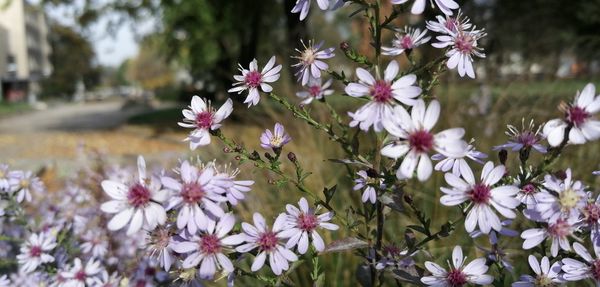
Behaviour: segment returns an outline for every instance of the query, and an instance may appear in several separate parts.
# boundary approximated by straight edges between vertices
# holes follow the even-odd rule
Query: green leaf
[[[352,250],[362,248],[368,247],[368,243],[364,241],[357,238],[352,237],[348,237],[350,238],[347,238],[335,241],[329,244],[320,254],[323,254],[333,252],[340,252]]]

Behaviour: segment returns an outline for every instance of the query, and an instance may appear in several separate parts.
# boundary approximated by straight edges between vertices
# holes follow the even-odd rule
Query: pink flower
[[[258,64],[256,58],[251,62],[248,70],[239,65],[239,69],[242,74],[240,75],[235,75],[234,78],[237,82],[233,84],[233,88],[228,90],[229,93],[237,93],[239,94],[246,90],[250,91],[244,102],[248,104],[248,107],[255,105],[257,105],[260,99],[259,89],[266,93],[272,92],[273,87],[267,83],[273,83],[279,79],[282,66],[280,65],[275,66],[276,60],[275,56],[272,56],[264,68],[260,72],[258,69]]]
[[[523,119],[521,131],[512,125],[508,125],[508,130],[505,134],[511,138],[507,143],[493,147],[494,150],[507,149],[514,151],[519,151],[522,149],[530,149],[532,148],[541,153],[546,153],[547,151],[546,147],[539,143],[542,141],[543,137],[540,133],[541,129],[541,126],[536,129],[533,119],[526,128],[525,124]]]
[[[185,140],[190,142],[190,149],[194,150],[198,147],[208,145],[211,141],[209,132],[212,130],[218,130],[221,126],[221,122],[230,115],[233,109],[232,106],[232,100],[228,99],[218,111],[215,111],[210,102],[197,96],[193,96],[189,109],[184,109],[182,112],[184,116],[183,121],[178,123],[182,127],[194,129]]]
[[[448,58],[447,65],[448,69],[458,69],[458,73],[462,78],[466,75],[474,79],[475,77],[475,73],[473,65],[473,57],[486,58],[482,48],[478,46],[478,41],[487,35],[483,30],[478,30],[474,27],[469,31],[462,31],[452,32],[447,29],[447,35],[436,36],[436,40],[440,41],[431,45],[437,48],[451,48],[445,53]]]
[[[433,168],[429,154],[434,150],[447,157],[460,157],[464,152],[467,147],[467,143],[462,140],[464,133],[463,128],[457,128],[449,129],[435,134],[431,132],[439,117],[440,109],[439,102],[434,100],[430,104],[426,109],[424,101],[418,100],[412,108],[411,115],[401,106],[396,106],[389,122],[384,122],[386,129],[392,137],[390,137],[387,144],[381,149],[381,154],[391,158],[398,159],[403,157],[402,162],[396,174],[399,179],[412,178],[416,169],[417,173],[417,178],[421,181],[425,181],[431,176]]]
[[[301,55],[291,57],[300,61],[292,66],[297,68],[298,70],[295,75],[303,86],[307,84],[310,78],[314,78],[317,79],[321,77],[321,71],[324,71],[328,69],[328,64],[321,60],[332,58],[336,55],[332,52],[336,49],[332,47],[319,51],[325,41],[322,41],[315,45],[310,40],[307,46],[301,39],[304,50],[295,49]]]
[[[565,220],[563,219],[559,219],[553,223],[549,223],[547,226],[540,228],[527,229],[521,233],[521,237],[524,241],[522,247],[523,249],[528,250],[540,244],[547,238],[551,238],[551,253],[554,258],[558,255],[559,248],[566,251],[571,251],[571,246],[569,241],[569,237],[573,237],[578,228],[576,225],[578,220],[577,218],[572,217]]]
[[[493,276],[485,274],[489,268],[486,264],[486,258],[477,258],[465,266],[463,266],[466,259],[463,255],[462,250],[460,246],[455,246],[452,255],[452,265],[448,271],[436,263],[428,261],[424,263],[426,268],[431,274],[431,276],[425,276],[421,278],[421,282],[430,286],[463,286],[468,283],[479,285],[486,285],[491,284],[494,280]]]
[[[565,133],[568,126],[572,126],[568,135],[568,142],[572,144],[583,144],[588,141],[597,140],[600,136],[600,121],[593,116],[600,110],[600,96],[595,96],[595,86],[589,82],[580,94],[578,91],[573,104],[563,106],[562,109],[565,113],[565,119],[553,119],[546,123],[543,129],[543,133],[551,146],[555,147],[560,145],[565,137]]]
[[[425,29],[422,33],[418,28],[405,27],[402,32],[395,33],[395,38],[392,42],[392,47],[382,47],[382,54],[385,55],[396,56],[402,54],[406,50],[411,50],[419,46],[428,42],[432,37],[426,36],[427,32]]]
[[[158,225],[163,225],[166,221],[166,213],[162,203],[168,199],[169,194],[167,190],[162,190],[160,180],[154,176],[148,176],[146,170],[146,165],[142,156],[138,156],[138,179],[127,185],[123,183],[110,180],[104,180],[101,184],[104,191],[112,200],[101,204],[101,210],[107,213],[116,214],[108,223],[108,229],[113,230],[119,230],[129,223],[129,227],[127,231],[127,235],[132,235],[142,229],[144,223],[151,231]]]
[[[284,271],[289,269],[289,262],[298,261],[298,256],[284,246],[280,241],[286,238],[282,236],[282,232],[286,230],[287,217],[285,214],[281,214],[277,217],[271,230],[267,227],[264,217],[258,213],[254,213],[253,217],[254,225],[243,222],[242,227],[245,237],[246,244],[240,245],[235,250],[242,253],[247,253],[254,249],[258,248],[258,252],[251,267],[251,271],[255,272],[261,269],[264,265],[266,259],[269,258],[269,264],[274,274],[279,275]]]
[[[305,254],[309,246],[309,235],[312,240],[313,245],[317,251],[322,252],[325,247],[323,240],[317,232],[317,228],[322,228],[330,230],[336,230],[340,227],[336,225],[328,222],[332,219],[334,215],[332,212],[328,212],[318,215],[315,214],[316,210],[309,208],[307,200],[303,196],[298,203],[300,208],[301,209],[289,204],[286,205],[287,215],[287,229],[280,233],[282,237],[290,237],[286,244],[286,248],[290,249],[297,246],[299,254]]]
[[[213,218],[219,218],[225,214],[219,203],[226,201],[226,197],[223,196],[224,191],[224,187],[219,186],[212,180],[215,175],[215,169],[211,166],[205,167],[201,169],[191,165],[188,161],[183,161],[179,169],[181,181],[165,176],[161,178],[163,185],[170,190],[175,192],[171,198],[167,209],[177,209],[177,228],[182,229],[186,228],[191,234],[195,234],[198,229],[206,229],[212,217]]]
[[[376,80],[367,70],[360,68],[356,68],[356,74],[359,80],[359,83],[350,83],[346,86],[345,91],[349,96],[356,97],[368,97],[370,101],[354,113],[349,113],[353,120],[349,125],[353,127],[359,125],[361,130],[366,131],[372,126],[376,132],[381,132],[384,128],[386,122],[391,123],[393,115],[393,107],[397,105],[397,101],[406,105],[412,105],[416,102],[415,98],[419,96],[422,92],[421,88],[415,85],[417,79],[415,75],[407,75],[395,80],[399,72],[399,64],[395,61],[391,61],[385,70],[383,79]]]
[[[78,287],[93,286],[97,279],[95,278],[104,270],[102,270],[100,262],[90,258],[84,266],[80,258],[75,258],[73,266],[67,271],[61,272],[60,276],[66,280],[65,286],[74,287]]]
[[[311,78],[306,86],[306,90],[296,93],[297,97],[304,99],[301,103],[302,105],[306,105],[310,104],[313,100],[319,100],[334,93],[334,89],[329,89],[332,83],[332,79],[330,79],[323,84],[321,78],[315,79]]]
[[[186,269],[200,265],[199,272],[200,278],[205,279],[212,279],[217,270],[222,269],[228,273],[234,272],[234,267],[231,261],[225,254],[231,251],[234,246],[243,242],[245,237],[241,234],[233,235],[228,235],[234,227],[235,221],[233,214],[227,213],[221,217],[217,224],[211,220],[204,231],[198,236],[195,235],[190,238],[180,242],[173,243],[172,247],[175,252],[182,254],[187,254],[181,266]]]
[[[447,15],[451,15],[453,14],[452,10],[458,9],[460,5],[453,0],[435,0],[435,3],[442,12]],[[411,14],[421,14],[424,12],[426,4],[426,0],[415,0],[411,9]],[[404,4],[410,0],[391,0],[390,2],[393,4]],[[433,0],[430,0],[432,7],[435,7]]]
[[[43,264],[51,262],[54,262],[55,258],[50,253],[57,245],[54,237],[50,235],[45,235],[44,233],[36,234],[34,233],[23,243],[20,249],[20,253],[17,257],[18,262],[21,267],[21,271],[25,273],[30,273]]]
[[[291,141],[291,137],[286,133],[284,128],[282,124],[276,123],[272,132],[268,129],[264,131],[260,138],[261,143],[261,147],[268,149],[277,149],[282,147]]]
[[[357,174],[359,177],[355,179],[355,184],[353,190],[364,189],[361,199],[363,203],[370,202],[375,205],[377,198],[377,194],[376,190],[374,186],[380,189],[384,189],[385,185],[383,179],[384,178],[374,178],[370,177],[366,170],[360,170]]]
[[[465,31],[469,30],[472,26],[469,18],[463,16],[460,10],[455,17],[446,15],[445,17],[439,15],[435,17],[437,21],[427,21],[426,24],[427,29],[433,32],[436,32],[448,35],[461,31]]]

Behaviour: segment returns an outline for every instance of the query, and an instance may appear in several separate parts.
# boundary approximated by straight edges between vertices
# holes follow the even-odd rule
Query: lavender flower
[[[273,132],[268,129],[264,131],[260,138],[261,143],[261,147],[268,149],[278,149],[282,147],[291,141],[291,137],[286,133],[284,128],[282,124],[276,122]]]
[[[300,61],[292,66],[297,68],[298,70],[295,75],[303,86],[307,84],[310,78],[314,78],[317,79],[321,77],[321,71],[324,71],[328,69],[328,64],[320,60],[332,58],[336,55],[332,52],[336,49],[332,47],[320,51],[324,41],[319,42],[319,43],[315,45],[310,40],[307,46],[302,40],[301,42],[304,48],[304,50],[295,49],[301,55],[291,57]]]
[[[300,21],[304,20],[308,14],[310,9],[311,1],[312,0],[296,0],[296,5],[292,8],[291,13],[300,13]],[[316,0],[318,5],[321,10],[327,10],[329,6],[329,0]],[[338,4],[333,5],[338,7]]]
[[[227,91],[230,93],[236,93],[240,94],[244,91],[248,90],[248,95],[243,103],[248,103],[248,107],[255,105],[257,105],[260,99],[259,89],[266,93],[272,92],[273,88],[267,83],[273,83],[279,79],[282,66],[280,65],[275,66],[276,61],[276,57],[272,56],[264,68],[260,72],[258,69],[258,63],[256,59],[251,62],[248,70],[239,65],[239,71],[243,74],[239,75],[235,75],[234,79],[239,82],[234,83],[232,88]]]
[[[195,128],[185,140],[190,142],[190,149],[194,150],[198,147],[208,145],[211,141],[209,131],[221,128],[221,122],[230,115],[233,110],[232,105],[232,100],[228,99],[217,111],[211,106],[211,102],[194,95],[189,108],[182,111],[184,117],[183,121],[178,123],[181,126],[187,128]]]
[[[334,89],[329,89],[332,83],[332,79],[330,79],[323,84],[321,78],[316,78],[318,79],[311,78],[306,86],[306,90],[296,93],[297,97],[304,99],[301,103],[302,105],[306,105],[310,104],[313,100],[319,100],[334,93]]]
[[[399,55],[403,53],[407,50],[409,51],[419,46],[428,42],[432,37],[426,36],[427,30],[422,31],[417,28],[412,28],[407,26],[400,32],[395,33],[395,38],[392,42],[392,47],[382,47],[382,54],[385,55],[395,56]]]

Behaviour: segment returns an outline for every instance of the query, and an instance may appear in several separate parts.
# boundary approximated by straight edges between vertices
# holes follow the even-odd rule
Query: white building
[[[49,59],[51,51],[48,39],[48,26],[46,16],[41,9],[30,4],[25,0],[11,0],[6,8],[0,10],[0,74],[2,98],[11,101],[18,101],[27,97],[30,101],[34,100],[40,89],[39,82],[42,78],[47,77],[53,71]]]

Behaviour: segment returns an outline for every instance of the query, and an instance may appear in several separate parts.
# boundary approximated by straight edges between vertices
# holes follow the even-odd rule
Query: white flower
[[[431,158],[433,160],[440,161],[434,166],[434,170],[438,171],[447,172],[451,170],[454,175],[460,176],[465,170],[470,168],[466,160],[467,158],[472,160],[478,163],[483,164],[482,159],[487,158],[487,154],[477,151],[473,145],[467,145],[463,151],[463,152],[453,156],[446,156],[442,154],[434,154]]]
[[[97,284],[93,286],[112,287],[118,287],[120,282],[120,278],[116,272],[109,275],[108,271],[103,270],[100,276],[101,277],[95,277],[95,284]]]
[[[590,201],[583,207],[581,212],[583,216],[582,221],[586,227],[591,232],[590,237],[591,240],[595,249],[600,249],[600,194],[594,202]]]
[[[382,54],[385,55],[396,56],[402,54],[406,50],[411,50],[419,46],[428,42],[432,38],[428,36],[426,38],[427,30],[421,31],[417,28],[411,28],[407,26],[404,30],[395,34],[395,38],[392,42],[392,47],[382,47]]]
[[[70,287],[78,287],[93,286],[96,281],[96,276],[100,274],[103,270],[102,269],[99,261],[94,261],[94,259],[90,259],[84,266],[79,258],[75,258],[73,266],[67,271],[61,272],[61,277],[67,280],[64,285]]]
[[[10,287],[11,285],[11,283],[8,277],[8,275],[4,275],[0,276],[0,287]]]
[[[447,157],[459,157],[464,154],[467,144],[462,139],[465,131],[461,128],[454,128],[445,130],[436,134],[432,133],[431,130],[438,121],[440,110],[439,102],[434,99],[426,109],[424,101],[418,99],[412,109],[411,115],[401,106],[396,106],[389,122],[384,122],[386,129],[392,136],[388,144],[382,148],[381,154],[388,157],[396,159],[404,157],[396,175],[399,179],[412,178],[415,170],[417,171],[417,178],[421,181],[427,180],[430,176],[432,172],[432,163],[429,157],[430,152],[435,151]]]
[[[463,267],[466,257],[464,257],[460,246],[455,246],[452,255],[452,265],[449,264],[450,270],[446,271],[444,268],[437,264],[429,261],[425,262],[425,266],[428,271],[432,273],[432,276],[425,276],[421,278],[421,282],[429,286],[449,287],[458,286],[462,286],[468,283],[479,285],[485,285],[490,284],[494,281],[494,277],[485,273],[487,272],[488,268],[485,258],[478,258]]]
[[[541,126],[536,129],[533,120],[531,120],[528,126],[526,126],[523,118],[521,131],[512,125],[508,125],[508,130],[505,134],[511,138],[509,141],[504,144],[500,145],[494,147],[493,150],[508,149],[515,151],[519,151],[523,149],[530,149],[532,148],[541,153],[546,153],[547,151],[546,147],[539,143],[544,139],[540,133]]]
[[[239,69],[242,74],[240,75],[235,75],[234,78],[237,82],[233,84],[233,88],[228,90],[229,93],[233,93],[237,92],[239,94],[246,90],[250,91],[244,102],[248,104],[248,107],[255,105],[257,105],[260,99],[259,88],[266,93],[272,92],[273,88],[267,83],[273,83],[279,79],[282,66],[280,65],[275,66],[276,61],[276,57],[272,56],[264,68],[260,72],[258,69],[258,64],[256,58],[251,62],[248,70],[239,65]]]
[[[556,262],[551,265],[548,257],[544,256],[539,263],[534,255],[529,255],[528,259],[530,267],[535,272],[535,277],[530,275],[524,275],[520,276],[519,281],[512,283],[512,287],[522,287],[555,286],[560,284],[564,282],[563,281],[560,276],[561,266],[560,262]]]
[[[537,201],[534,206],[543,221],[554,222],[560,218],[574,217],[578,218],[581,210],[585,207],[588,198],[581,181],[573,181],[571,169],[567,169],[565,173],[566,176],[564,180],[559,179],[551,175],[546,175],[544,180],[543,187],[552,193],[544,191],[538,193],[536,197]]]
[[[357,172],[358,178],[355,179],[355,184],[353,190],[364,189],[361,199],[364,204],[368,201],[375,205],[376,202],[377,194],[374,185],[380,189],[384,189],[385,185],[383,179],[384,178],[373,178],[368,175],[367,171],[363,170]]]
[[[9,185],[13,187],[13,191],[17,191],[16,198],[17,202],[23,202],[23,200],[29,202],[32,200],[32,196],[31,191],[34,191],[40,193],[44,191],[44,186],[40,179],[34,175],[31,171],[11,171],[9,174]]]
[[[292,66],[298,69],[295,75],[299,81],[303,86],[307,84],[311,78],[317,79],[321,78],[321,71],[324,71],[328,69],[329,65],[321,60],[332,58],[336,55],[332,52],[336,49],[332,47],[319,51],[325,41],[322,41],[315,45],[310,40],[307,46],[301,39],[304,50],[295,49],[301,55],[291,57],[300,61]]]
[[[556,257],[560,248],[566,251],[570,251],[571,247],[569,242],[568,237],[572,237],[577,228],[575,225],[578,219],[574,218],[570,218],[566,220],[560,219],[553,223],[549,223],[546,227],[529,229],[522,232],[521,236],[524,240],[522,248],[526,250],[530,249],[538,245],[547,238],[550,237],[552,241],[551,248],[551,253],[553,257]]]
[[[251,271],[255,272],[259,270],[264,266],[265,261],[269,256],[269,264],[274,274],[279,275],[284,271],[289,269],[289,262],[297,261],[298,257],[281,243],[281,240],[285,239],[281,234],[285,229],[287,216],[281,213],[276,219],[271,230],[267,227],[264,217],[258,213],[254,213],[253,218],[254,226],[246,222],[242,223],[242,227],[245,237],[246,244],[240,245],[235,250],[242,253],[246,253],[258,247],[258,252],[251,267]]]
[[[565,119],[554,119],[547,122],[543,129],[544,136],[547,137],[549,144],[554,147],[559,146],[563,141],[567,127],[571,127],[568,136],[568,143],[575,144],[583,144],[588,141],[597,140],[600,136],[600,122],[594,116],[600,109],[600,96],[595,96],[595,87],[592,83],[588,83],[580,94],[578,91],[574,101],[572,104],[562,106],[561,108],[565,114]]]
[[[172,253],[172,249],[171,244],[173,242],[171,233],[169,227],[165,226],[159,226],[148,234],[146,238],[146,245],[145,247],[149,254],[149,257],[156,259],[161,267],[163,267],[165,271],[170,271],[171,266],[175,259]]]
[[[564,258],[562,261],[562,269],[565,273],[561,276],[568,281],[578,281],[588,279],[595,281],[597,287],[600,283],[600,251],[595,248],[595,260],[590,254],[583,245],[577,242],[572,245],[575,252],[586,262],[582,262],[571,258]]]
[[[175,252],[183,254],[188,254],[185,258],[182,264],[182,268],[193,268],[200,265],[199,274],[202,279],[212,279],[218,269],[222,269],[228,273],[234,272],[234,267],[229,258],[225,255],[233,246],[244,242],[245,236],[240,234],[227,236],[233,228],[236,221],[232,213],[227,213],[216,223],[210,220],[206,229],[198,236],[194,236],[181,242],[177,242],[173,243],[172,247]]]
[[[436,16],[436,21],[426,21],[426,28],[431,31],[448,35],[461,31],[465,31],[469,30],[472,26],[468,17],[463,17],[462,12],[459,10],[456,16],[450,16],[446,15],[445,17],[440,15]]]
[[[481,176],[481,182],[477,183],[474,178],[473,173],[462,174],[462,178],[450,173],[445,174],[446,181],[452,188],[448,188],[442,187],[441,190],[445,195],[440,198],[440,202],[444,205],[449,206],[454,206],[467,201],[473,204],[465,220],[465,228],[467,232],[472,232],[477,225],[481,231],[486,234],[490,232],[490,230],[501,231],[502,227],[501,221],[493,210],[494,209],[505,217],[511,219],[516,217],[514,210],[521,202],[515,198],[520,189],[515,186],[504,185],[493,187],[503,178],[505,171],[505,167],[501,165],[495,167],[491,161],[484,165]]]
[[[334,93],[334,89],[329,89],[332,83],[332,78],[322,84],[321,78],[311,78],[306,86],[306,90],[295,93],[298,97],[304,99],[301,103],[302,105],[306,105],[310,104],[313,100],[319,100]]]
[[[80,247],[83,253],[91,253],[92,258],[103,258],[106,253],[107,253],[108,249],[108,239],[104,235],[99,229],[93,229],[95,230],[90,230],[85,233],[82,237],[83,242]]]
[[[20,270],[25,273],[30,273],[42,264],[52,262],[54,262],[54,257],[48,253],[55,248],[57,244],[53,236],[42,233],[36,234],[35,233],[30,235],[29,239],[21,246],[19,255],[17,255],[18,262],[21,266]]]
[[[292,8],[291,13],[300,13],[300,21],[304,20],[308,14],[310,8],[311,2],[311,0],[296,0],[296,5]],[[321,10],[327,10],[329,6],[329,0],[316,0],[316,1],[318,5]],[[338,6],[341,4],[337,3],[333,6]]]
[[[219,218],[225,214],[219,203],[227,200],[222,194],[224,191],[223,187],[217,186],[212,180],[215,174],[215,169],[211,166],[205,167],[201,169],[191,165],[188,161],[182,161],[179,171],[182,182],[166,176],[161,178],[163,185],[170,190],[175,191],[169,202],[168,210],[173,209],[178,209],[177,218],[177,228],[182,229],[186,228],[190,234],[195,234],[198,229],[206,229],[209,223],[210,217]]]
[[[422,92],[421,88],[415,85],[417,78],[412,74],[404,76],[397,80],[395,79],[399,72],[399,64],[395,61],[391,61],[385,70],[383,79],[376,80],[367,70],[360,68],[356,68],[356,74],[359,80],[359,83],[349,83],[345,89],[345,92],[352,97],[369,97],[370,101],[354,113],[349,113],[353,119],[349,126],[353,127],[360,124],[360,129],[367,131],[372,125],[376,132],[382,131],[386,121],[390,122],[393,115],[392,110],[398,101],[406,105],[413,105],[418,97]]]
[[[481,58],[485,58],[485,54],[482,52],[482,48],[478,46],[478,41],[487,35],[483,30],[476,30],[476,26],[470,30],[451,32],[448,29],[448,35],[442,35],[435,37],[439,42],[431,44],[437,48],[451,48],[445,53],[448,58],[447,65],[448,69],[453,69],[457,68],[460,76],[463,77],[466,75],[474,79],[475,77],[475,73],[473,65],[473,56]]]
[[[169,194],[167,190],[161,190],[160,180],[154,176],[148,176],[146,172],[146,165],[142,156],[139,156],[137,161],[138,171],[138,178],[128,185],[118,182],[110,180],[104,180],[101,184],[104,191],[112,200],[101,204],[101,210],[107,213],[116,214],[108,223],[108,229],[115,231],[125,227],[129,222],[129,227],[127,231],[127,235],[132,235],[140,230],[145,224],[151,231],[158,225],[163,225],[166,221],[166,213],[162,203],[168,199]]]
[[[328,212],[318,215],[315,214],[316,210],[309,208],[307,200],[303,197],[298,202],[300,209],[292,205],[288,204],[286,205],[287,215],[287,229],[279,234],[283,237],[290,237],[286,244],[286,248],[291,249],[295,246],[300,254],[305,254],[309,246],[309,236],[311,237],[313,245],[317,251],[321,252],[326,248],[323,240],[317,232],[317,228],[322,228],[330,230],[336,230],[339,228],[336,224],[328,223],[334,216],[333,212]]]
[[[0,192],[7,192],[12,191],[12,190],[10,182],[10,176],[9,178],[10,173],[9,166],[5,164],[0,164]]]
[[[212,130],[218,130],[221,126],[221,122],[230,115],[233,110],[232,104],[232,100],[228,99],[217,111],[211,106],[211,102],[194,95],[189,108],[182,111],[184,117],[183,121],[178,123],[182,127],[194,129],[185,140],[190,142],[190,149],[194,150],[198,147],[210,144],[211,140],[209,132]]]
[[[453,0],[435,0],[435,3],[442,12],[447,15],[451,15],[453,14],[452,10],[458,9],[460,5]],[[411,10],[411,14],[421,14],[424,12],[426,4],[426,0],[414,0]],[[404,4],[410,0],[391,0],[390,2],[393,4]],[[435,7],[434,0],[430,0],[432,7]]]

